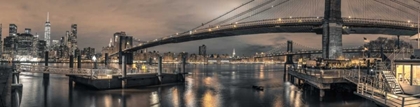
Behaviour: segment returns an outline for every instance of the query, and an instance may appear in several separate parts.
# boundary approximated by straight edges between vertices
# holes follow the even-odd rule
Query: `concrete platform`
[[[105,79],[93,79],[89,77],[84,76],[68,75],[67,76],[69,77],[69,81],[75,82],[76,84],[80,84],[102,90],[109,89],[114,89],[136,87],[140,87],[158,85],[172,83],[182,82],[184,78],[182,74],[164,73],[162,75],[162,81],[159,81],[159,79],[157,73],[151,73],[149,74],[141,74],[127,75],[127,77],[123,78],[120,76],[113,76],[109,78]],[[126,81],[125,83],[124,85],[124,81]]]
[[[11,106],[11,91],[12,75],[12,71],[10,67],[2,66],[0,66],[0,107],[7,107]]]
[[[332,88],[329,86],[334,83],[348,83],[348,81],[343,78],[342,78],[345,73],[343,72],[347,72],[349,71],[339,70],[324,70],[321,74],[321,71],[316,71],[314,70],[309,72],[301,71],[289,71],[288,74],[297,78],[304,81],[308,84],[316,88],[324,90],[324,89],[328,89]]]

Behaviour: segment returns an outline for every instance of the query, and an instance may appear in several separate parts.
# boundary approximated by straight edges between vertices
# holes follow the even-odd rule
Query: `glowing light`
[[[235,22],[235,24],[238,24],[238,22]]]
[[[410,23],[412,21],[409,20],[406,22]]]
[[[279,17],[278,21],[282,21],[281,17],[280,19]]]
[[[94,61],[96,61],[96,56],[93,56],[92,59]]]
[[[212,31],[212,29],[208,29],[208,31]]]
[[[235,28],[238,26],[234,25],[234,29]]]
[[[294,18],[291,16],[289,16],[289,18]]]
[[[350,18],[351,18],[351,16],[347,17]]]

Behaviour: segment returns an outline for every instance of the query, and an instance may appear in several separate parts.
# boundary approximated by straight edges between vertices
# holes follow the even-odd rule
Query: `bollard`
[[[77,68],[81,68],[81,57],[82,56],[78,55],[77,60]]]
[[[159,56],[158,59],[158,75],[159,83],[162,84],[162,56]]]

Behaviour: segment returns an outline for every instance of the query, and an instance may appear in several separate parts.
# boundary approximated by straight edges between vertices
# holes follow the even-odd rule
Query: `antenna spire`
[[[49,12],[47,12],[47,22],[49,22]]]

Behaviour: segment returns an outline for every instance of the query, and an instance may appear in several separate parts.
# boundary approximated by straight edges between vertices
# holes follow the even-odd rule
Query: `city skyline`
[[[93,47],[97,49],[107,46],[109,40],[115,32],[124,31],[129,35],[146,41],[171,35],[177,32],[181,32],[186,31],[222,14],[244,2],[239,0],[229,1],[224,1],[218,0],[201,2],[203,1],[184,1],[174,2],[150,1],[146,2],[142,1],[129,1],[124,2],[112,1],[74,1],[70,2],[66,1],[56,1],[52,2],[42,1],[12,1],[8,4],[4,5],[0,4],[0,12],[5,13],[7,17],[0,18],[0,23],[6,28],[8,24],[13,23],[19,26],[18,33],[23,32],[23,28],[31,28],[33,33],[43,34],[46,16],[45,13],[50,12],[51,30],[51,40],[59,40],[61,36],[65,36],[65,32],[70,24],[78,24],[78,43],[79,47]],[[196,46],[203,44],[207,44],[209,53],[230,53],[232,48],[236,48],[237,54],[253,55],[256,52],[262,52],[267,51],[274,47],[279,43],[290,40],[312,46],[320,47],[321,35],[309,34],[275,33],[277,34],[263,34],[212,39],[206,40],[175,44],[166,45],[150,48],[147,50],[156,50],[162,52],[179,52],[184,51],[196,53]],[[344,46],[356,46],[363,42],[363,37],[370,39],[375,39],[380,36],[390,36],[386,35],[351,35],[353,36],[343,35],[343,42]],[[309,11],[304,9],[294,13],[289,10],[273,17],[304,16],[318,16],[324,12],[313,10]],[[344,12],[343,16],[351,14],[358,11],[356,9],[349,12]],[[401,16],[402,19],[416,20],[410,16]],[[322,7],[320,0],[316,0],[314,5]],[[8,29],[3,29],[3,35],[7,35]],[[214,9],[212,5],[217,5],[221,8]],[[292,3],[284,8],[287,8],[295,5]],[[364,7],[371,6],[375,4],[366,4]],[[253,7],[259,3],[249,4]],[[364,17],[375,17],[375,14]],[[391,15],[381,17],[390,17],[395,20]],[[390,11],[390,13],[397,13],[397,11]],[[97,4],[92,7],[88,4]],[[45,35],[40,35],[42,40]],[[222,47],[217,45],[223,44]],[[91,42],[94,38],[95,42]],[[302,13],[301,15],[295,13]]]

